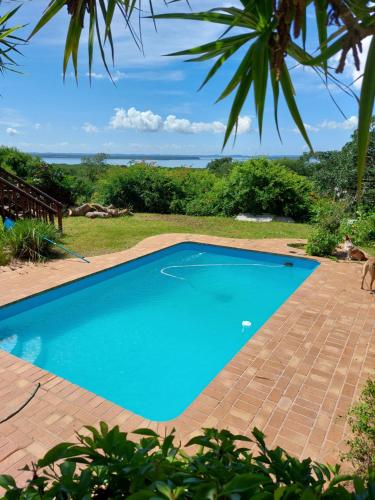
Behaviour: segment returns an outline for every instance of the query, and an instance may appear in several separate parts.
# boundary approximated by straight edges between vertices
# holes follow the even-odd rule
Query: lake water
[[[188,166],[198,168],[205,168],[208,162],[214,158],[201,157],[196,159],[180,159],[176,158],[172,159],[145,159],[144,161],[148,163],[155,163],[159,166],[170,167],[175,167]],[[49,164],[69,164],[69,165],[81,163],[81,157],[56,157],[42,156],[43,161]],[[133,161],[139,162],[143,159],[126,158],[110,158],[106,160],[106,164],[115,165],[127,165]]]

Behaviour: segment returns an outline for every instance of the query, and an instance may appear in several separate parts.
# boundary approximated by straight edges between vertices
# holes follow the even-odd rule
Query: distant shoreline
[[[128,154],[108,154],[105,158],[105,163],[114,166],[128,166],[134,163],[141,162],[149,163],[159,167],[177,168],[181,167],[190,168],[206,168],[209,162],[213,160],[226,157],[226,155],[168,155]],[[30,153],[40,157],[42,161],[48,164],[53,164],[63,166],[80,166],[85,158],[94,158],[97,154],[65,153]],[[231,155],[231,158],[235,161],[245,161],[252,158],[259,158],[260,156]],[[287,157],[283,156],[270,155],[267,158],[275,160]],[[294,156],[288,156],[287,158],[297,158],[300,156],[296,155]]]
[[[106,154],[107,159],[115,159],[154,160],[195,160],[206,159],[208,160],[218,158],[231,157],[237,159],[245,159],[261,157],[276,158],[297,158],[301,155],[222,155],[182,155],[140,154]],[[44,153],[36,152],[31,152],[30,154],[46,158],[57,158],[62,159],[67,158],[74,159],[72,158],[80,159],[84,157],[95,157],[98,153],[52,153],[48,152]]]

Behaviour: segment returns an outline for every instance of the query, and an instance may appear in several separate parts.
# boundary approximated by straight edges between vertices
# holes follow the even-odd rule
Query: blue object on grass
[[[15,221],[7,217],[5,217],[3,222],[3,226],[5,230],[9,230],[12,229],[15,224]]]

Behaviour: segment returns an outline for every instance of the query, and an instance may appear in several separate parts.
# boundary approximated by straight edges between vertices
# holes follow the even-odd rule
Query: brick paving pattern
[[[75,433],[88,424],[94,425],[103,419],[111,425],[119,424],[123,430],[131,431],[141,426],[164,432],[165,427],[175,427],[183,444],[202,427],[214,426],[249,435],[254,425],[264,431],[269,445],[279,445],[298,457],[310,456],[319,461],[336,462],[345,445],[347,408],[358,398],[361,387],[375,369],[375,296],[360,289],[361,266],[357,263],[335,262],[328,259],[318,259],[321,265],[282,306],[216,377],[180,417],[166,423],[160,423],[146,420],[80,387],[0,350],[0,420],[22,404],[39,382],[41,386],[33,400],[11,420],[0,425],[0,472],[14,475],[23,482],[30,473],[19,471],[22,466],[41,456],[52,446],[61,441],[74,439]],[[242,240],[183,234],[172,234],[147,238],[129,250],[92,258],[90,265],[74,260],[60,260],[37,266],[32,265],[0,273],[0,306],[75,279],[183,241],[194,241],[283,254],[303,255],[303,251],[287,246],[288,240]]]

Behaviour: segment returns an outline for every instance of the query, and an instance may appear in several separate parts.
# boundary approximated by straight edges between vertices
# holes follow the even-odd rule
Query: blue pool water
[[[165,421],[180,415],[227,363],[314,270],[318,264],[310,260],[190,243],[180,244],[14,304],[0,308],[0,348],[100,395],[144,417],[158,421]],[[251,321],[251,326],[242,326],[242,321]],[[286,260],[294,266],[284,266]]]

